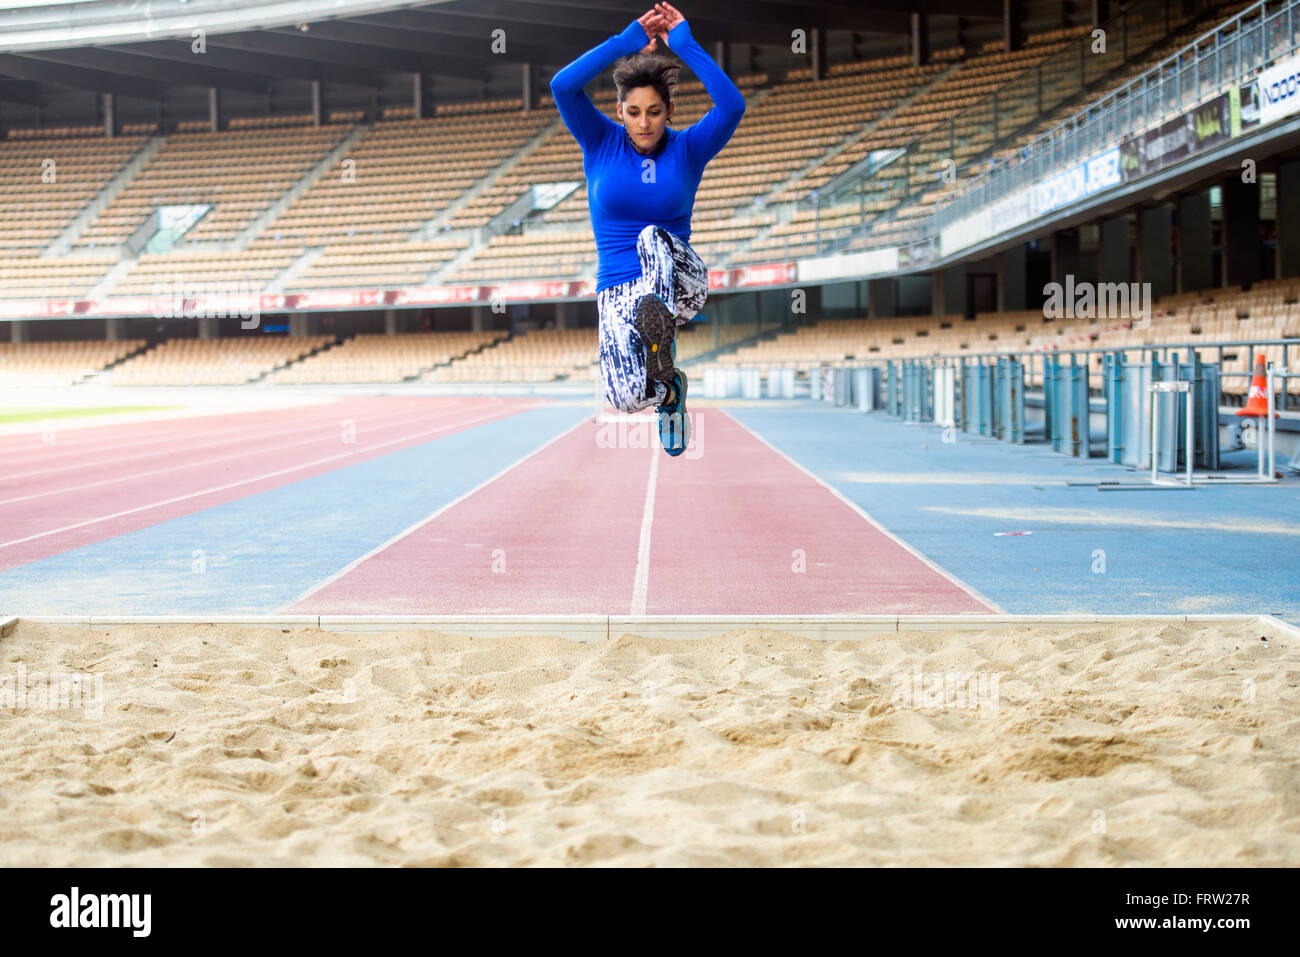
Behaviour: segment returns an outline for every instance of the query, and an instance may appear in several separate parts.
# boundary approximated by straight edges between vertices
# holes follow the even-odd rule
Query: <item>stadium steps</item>
[[[262,291],[267,294],[279,294],[294,280],[312,265],[324,252],[326,247],[322,245],[309,247],[288,266],[273,278]]]
[[[310,357],[342,344],[345,338],[339,337],[334,340],[324,343],[320,346],[304,354],[287,361],[245,381],[244,385],[254,384],[263,382],[266,378],[274,373],[292,366]]]
[[[242,251],[299,198],[325,175],[334,170],[347,154],[372,127],[370,123],[359,123],[321,160],[235,237],[228,245],[228,251]]]
[[[112,290],[131,270],[137,263],[137,258],[125,258],[116,263],[85,295],[86,300],[94,301],[106,298]]]
[[[944,70],[934,75],[926,85],[918,86],[908,97],[901,99],[857,132],[847,137],[775,186],[763,195],[736,208],[736,216],[763,210],[774,197],[796,185],[804,178],[831,161],[840,154],[877,130],[882,122],[891,117],[929,89],[934,84],[948,77],[963,64],[957,60]],[[760,228],[748,241],[747,245],[767,239],[775,227],[789,221],[794,212],[794,206],[787,202],[774,204],[783,211],[774,222]],[[718,266],[724,268],[730,265],[731,253],[720,259]]]
[[[469,246],[459,252],[450,260],[433,268],[424,280],[424,285],[438,285],[442,283],[445,277],[455,275],[456,271],[476,257],[477,253],[488,246],[491,240],[484,238],[481,230],[475,230],[473,238]]]
[[[962,67],[964,61],[955,61],[945,69],[931,76],[928,83],[918,86],[906,97],[900,99],[889,109],[883,112],[857,132],[848,136],[819,156],[813,159],[801,169],[797,170],[762,196],[747,204],[755,209],[762,209],[776,196],[795,185],[807,176],[834,159],[840,154],[877,130],[884,121],[891,118],[936,84],[947,79]],[[736,208],[737,216],[749,212],[745,204]]]
[[[785,333],[794,331],[801,326],[797,319],[782,325],[736,342],[682,361],[681,366],[701,365],[714,361],[719,357],[760,342],[773,340]]]
[[[442,227],[462,211],[466,206],[527,158],[552,136],[564,123],[557,113],[556,119],[545,126],[509,158],[489,175],[484,177],[434,217],[413,231],[410,237],[412,241],[425,241],[438,238],[443,235]]]
[[[146,343],[146,344],[114,361],[107,364],[98,369],[84,373],[73,381],[73,385],[86,384],[92,382],[99,376],[149,351],[156,343]]]
[[[437,363],[423,368],[413,377],[407,377],[406,381],[423,381],[426,375],[440,368],[450,368],[453,364],[470,356],[492,348],[504,342],[509,341],[508,339],[497,339],[467,350],[445,362]]]
[[[72,246],[82,233],[134,178],[139,171],[151,160],[167,140],[167,135],[151,135],[136,153],[81,211],[73,219],[64,229],[40,254],[42,258],[67,256]]]

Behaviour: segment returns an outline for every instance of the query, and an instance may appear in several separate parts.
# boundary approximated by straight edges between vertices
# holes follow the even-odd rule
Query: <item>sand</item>
[[[422,632],[361,635],[220,626],[128,626],[96,631],[23,622],[0,642],[0,691],[54,672],[85,674],[88,692],[80,710],[15,700],[0,706],[0,864],[78,866],[207,865],[1177,865],[1300,865],[1300,641],[1259,624],[1128,623],[873,635],[860,642],[816,642],[758,629],[695,642],[623,637],[592,645],[545,637],[480,640]],[[103,682],[98,714],[90,689]],[[954,674],[946,696],[933,685]]]

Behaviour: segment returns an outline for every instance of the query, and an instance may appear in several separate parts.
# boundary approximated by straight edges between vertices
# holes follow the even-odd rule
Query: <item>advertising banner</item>
[[[496,301],[513,302],[540,301],[595,297],[595,278],[580,280],[548,280],[505,282],[495,285],[454,285],[382,290],[359,288],[284,294],[264,294],[251,289],[209,291],[185,287],[167,295],[156,288],[154,295],[116,296],[98,300],[0,300],[0,319],[131,316],[160,318],[233,317],[289,312],[369,309],[404,306],[475,304]],[[796,281],[800,270],[795,262],[787,261],[708,271],[710,290],[762,287]],[[890,249],[892,268],[897,268],[897,250]]]
[[[1260,74],[1256,82],[1259,93],[1259,123],[1265,125],[1300,111],[1300,56],[1292,56],[1265,70]]]
[[[1122,178],[1125,182],[1153,173],[1223,142],[1231,137],[1233,125],[1232,93],[1225,93],[1151,130],[1127,140],[1120,145]]]

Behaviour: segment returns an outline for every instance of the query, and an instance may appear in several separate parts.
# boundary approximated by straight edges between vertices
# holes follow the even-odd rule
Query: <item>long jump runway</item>
[[[96,427],[61,425],[52,442],[37,432],[0,437],[0,612],[19,615],[318,613],[341,614],[657,614],[990,613],[1003,610],[886,529],[839,491],[779,450],[722,406],[698,407],[694,448],[674,460],[660,450],[651,415],[597,418],[590,403],[487,397],[350,397],[324,405]]]

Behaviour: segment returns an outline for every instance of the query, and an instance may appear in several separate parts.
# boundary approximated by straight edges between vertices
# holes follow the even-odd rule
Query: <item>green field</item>
[[[102,415],[154,411],[179,408],[175,406],[117,406],[113,407],[36,409],[10,408],[0,408],[0,424],[36,420],[75,418]]]

